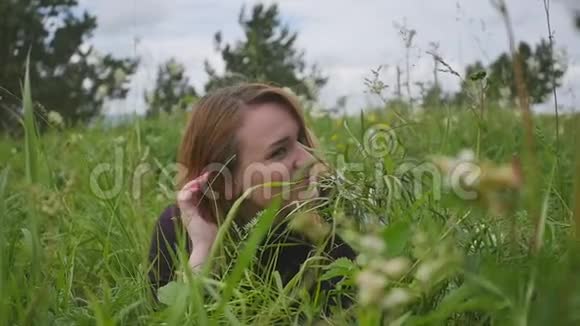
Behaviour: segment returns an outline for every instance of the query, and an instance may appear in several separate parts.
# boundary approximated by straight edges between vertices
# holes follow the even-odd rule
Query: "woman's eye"
[[[284,147],[282,147],[278,149],[271,154],[271,158],[275,159],[279,159],[284,157],[287,153],[287,149]]]

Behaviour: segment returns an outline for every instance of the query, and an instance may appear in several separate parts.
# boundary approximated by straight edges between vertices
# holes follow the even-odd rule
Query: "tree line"
[[[49,112],[57,112],[68,125],[84,124],[100,114],[104,103],[108,100],[125,98],[129,90],[129,84],[139,65],[139,58],[122,58],[99,51],[90,45],[90,39],[97,26],[97,17],[85,11],[79,14],[78,0],[0,0],[0,122],[0,132],[17,132],[20,127],[22,108],[20,99],[24,69],[29,56],[31,81],[34,86],[34,98],[41,127],[47,124]],[[263,81],[289,87],[297,94],[309,100],[316,100],[319,89],[329,80],[317,66],[306,63],[304,51],[296,47],[298,34],[283,23],[279,7],[275,4],[269,5],[257,4],[248,9],[242,6],[237,22],[244,33],[242,39],[227,43],[219,30],[214,36],[215,49],[226,66],[221,74],[205,60],[204,66],[208,79],[203,90],[197,90],[191,85],[183,64],[172,58],[159,66],[154,88],[146,92],[147,116],[155,116],[162,112],[187,109],[200,95],[215,88],[244,81]],[[434,57],[435,73],[433,82],[419,84],[421,91],[420,100],[427,105],[450,104],[462,105],[470,100],[470,89],[472,81],[484,78],[487,99],[491,101],[513,101],[516,96],[511,54],[503,53],[485,67],[480,61],[466,67],[461,90],[455,94],[444,94],[437,80],[437,69],[441,67],[441,58]],[[518,48],[531,100],[536,103],[546,100],[554,86],[558,87],[566,70],[565,60],[555,53],[547,40],[541,40],[535,45],[521,43]],[[580,12],[574,20],[580,30]],[[400,88],[397,96],[402,97]]]

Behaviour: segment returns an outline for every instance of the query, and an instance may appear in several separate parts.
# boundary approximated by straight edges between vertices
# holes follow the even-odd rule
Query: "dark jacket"
[[[181,229],[178,206],[170,204],[162,213],[158,219],[154,229],[149,252],[149,260],[152,267],[149,273],[149,277],[153,291],[167,284],[173,279],[175,270],[174,258],[177,251],[179,230]],[[262,245],[259,252],[261,265],[265,266],[271,261],[273,255],[277,255],[274,267],[280,274],[284,285],[300,270],[301,265],[316,248],[299,235],[285,231],[283,226],[274,229],[268,239]],[[356,255],[352,248],[342,241],[339,237],[335,237],[334,243],[325,247],[325,254],[332,259],[344,257],[354,260]],[[335,278],[321,283],[321,287],[323,291],[331,290],[340,279]],[[192,252],[189,241],[183,241],[188,253]]]

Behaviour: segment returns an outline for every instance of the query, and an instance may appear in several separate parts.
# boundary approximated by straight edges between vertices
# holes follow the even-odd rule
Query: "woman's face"
[[[317,195],[314,185],[308,187],[314,178],[309,178],[309,166],[314,162],[314,158],[299,140],[300,128],[298,122],[286,107],[276,103],[266,103],[250,107],[242,112],[242,122],[236,134],[238,145],[238,168],[234,176],[235,192],[240,194],[251,187],[271,182],[294,182],[293,184],[276,187],[266,185],[253,191],[249,198],[254,205],[261,209],[265,208],[274,196],[281,195],[284,203],[311,198]]]

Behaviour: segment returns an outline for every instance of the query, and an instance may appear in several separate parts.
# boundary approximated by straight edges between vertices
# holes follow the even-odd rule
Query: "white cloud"
[[[460,73],[464,66],[477,60],[488,62],[507,49],[508,43],[504,23],[488,1],[443,0],[433,1],[412,0],[406,1],[384,1],[320,0],[315,2],[307,0],[284,0],[279,2],[283,21],[299,32],[298,46],[305,49],[307,61],[318,64],[330,81],[320,94],[323,104],[332,105],[338,96],[348,95],[352,111],[356,111],[369,100],[365,94],[364,78],[369,76],[371,70],[383,65],[390,67],[383,76],[394,89],[394,66],[404,65],[405,53],[403,43],[393,23],[406,21],[408,26],[417,30],[411,61],[413,80],[432,81],[432,60],[425,52],[433,41],[440,42],[440,54]],[[173,56],[185,64],[193,84],[200,91],[207,78],[202,65],[205,58],[220,68],[220,61],[213,49],[213,33],[222,29],[225,42],[230,42],[242,36],[237,23],[239,11],[244,1],[199,1],[175,0],[164,2],[145,0],[120,1],[106,0],[94,1],[82,0],[81,4],[97,15],[100,24],[93,41],[99,49],[127,56],[136,54],[142,58],[142,65],[133,85],[140,90],[152,84],[158,64]],[[580,33],[574,30],[569,8],[563,0],[551,5],[552,24],[558,47],[566,47],[569,56],[571,69],[566,76],[561,103],[580,107],[580,100],[570,95],[569,91],[580,88],[580,77],[576,68],[580,61]],[[517,39],[534,43],[547,34],[543,0],[511,0],[509,6]],[[117,104],[116,110],[130,111],[138,107],[142,94],[135,90],[131,95],[134,105]],[[440,75],[441,82],[447,90],[456,90],[460,82],[455,76]],[[576,1],[568,0],[570,6],[577,5]],[[140,38],[140,43],[135,47],[135,38]],[[248,7],[257,1],[248,1]]]

